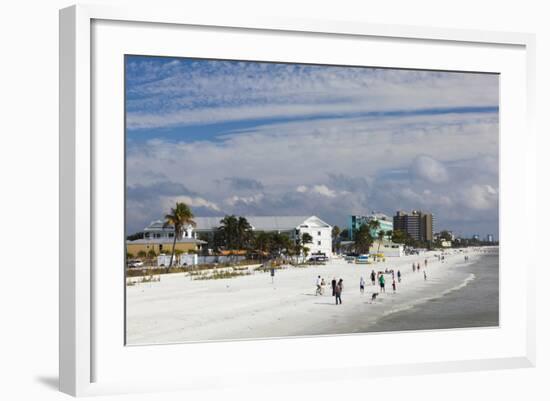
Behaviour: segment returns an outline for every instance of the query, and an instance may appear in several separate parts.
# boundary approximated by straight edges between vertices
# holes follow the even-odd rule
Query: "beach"
[[[443,253],[434,251],[394,258],[370,264],[351,264],[340,258],[334,258],[324,265],[303,267],[292,267],[276,270],[273,280],[269,273],[259,272],[247,276],[213,280],[193,280],[185,273],[164,274],[159,282],[141,283],[127,287],[127,345],[284,337],[341,334],[394,330],[469,327],[480,325],[489,326],[498,325],[498,295],[496,321],[493,313],[490,318],[472,323],[454,322],[448,316],[444,327],[428,322],[421,327],[417,324],[404,327],[401,319],[392,322],[393,317],[405,316],[410,313],[422,313],[422,305],[428,305],[438,299],[446,299],[474,285],[481,276],[476,267],[489,257],[498,257],[498,247],[444,251],[444,261],[437,259]],[[381,293],[378,285],[371,285],[370,271],[394,270],[397,289],[393,294],[391,273],[384,274],[386,281],[386,293]],[[342,305],[336,305],[329,283],[333,278],[343,279]],[[315,295],[317,276],[323,277],[327,283],[324,295]],[[494,286],[495,276],[485,275],[484,281]],[[359,291],[360,276],[366,281],[364,294]],[[420,272],[413,272],[412,263],[421,264]],[[402,274],[401,283],[397,282],[397,270]],[[379,293],[375,301],[370,301],[374,292]],[[496,286],[498,292],[498,271],[496,272]]]

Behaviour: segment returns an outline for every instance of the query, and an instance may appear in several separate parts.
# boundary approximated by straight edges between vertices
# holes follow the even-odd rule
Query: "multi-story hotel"
[[[433,241],[433,223],[434,219],[432,213],[424,213],[420,211],[414,210],[410,213],[399,211],[396,214],[393,218],[393,224],[394,230],[400,230],[407,233],[411,237],[416,240],[423,241]]]

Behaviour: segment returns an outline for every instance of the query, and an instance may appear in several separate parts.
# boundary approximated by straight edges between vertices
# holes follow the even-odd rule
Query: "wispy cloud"
[[[153,128],[207,124],[252,119],[287,118],[364,113],[424,113],[466,108],[498,107],[498,92],[493,91],[496,79],[495,75],[450,73],[402,70],[261,63],[160,59],[156,61],[135,59],[127,65],[127,111],[128,129]]]

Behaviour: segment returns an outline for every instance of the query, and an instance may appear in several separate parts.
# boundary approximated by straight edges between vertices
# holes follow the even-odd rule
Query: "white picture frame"
[[[522,256],[513,245],[520,237],[515,231],[523,221],[529,227],[534,227],[535,205],[535,134],[532,128],[534,104],[534,36],[529,34],[383,25],[344,21],[295,20],[291,18],[219,17],[186,14],[185,10],[175,10],[79,5],[60,10],[60,367],[60,390],[74,396],[141,391],[200,389],[215,386],[245,385],[252,377],[256,383],[268,383],[275,378],[286,381],[353,378],[406,374],[412,370],[416,373],[426,373],[535,366],[534,279],[535,263],[530,252]],[[116,213],[118,209],[106,212],[97,197],[108,189],[98,177],[121,162],[123,156],[115,143],[108,154],[104,143],[95,141],[93,127],[101,127],[114,121],[93,121],[103,116],[96,98],[103,95],[92,86],[92,79],[105,66],[93,57],[102,51],[107,37],[112,44],[108,51],[124,52],[119,43],[136,39],[140,31],[152,28],[147,34],[153,44],[155,35],[168,35],[166,30],[191,28],[199,32],[234,33],[243,36],[261,34],[268,40],[281,41],[281,35],[320,40],[384,40],[389,45],[403,41],[408,46],[414,44],[436,46],[443,53],[448,46],[458,53],[477,49],[482,54],[488,47],[502,53],[502,60],[495,56],[493,72],[501,72],[498,62],[507,71],[501,106],[503,125],[501,139],[506,135],[502,146],[501,179],[511,183],[501,193],[501,261],[526,267],[512,293],[506,270],[501,282],[501,304],[510,315],[498,329],[462,331],[455,351],[423,359],[413,350],[407,351],[398,362],[376,360],[354,362],[345,358],[336,366],[308,363],[285,368],[285,352],[301,353],[307,359],[312,346],[360,348],[369,337],[359,335],[279,340],[137,347],[126,353],[122,340],[105,329],[115,322],[123,327],[119,312],[105,313],[108,297],[99,301],[94,297],[99,287],[111,300],[120,300],[121,281],[105,285],[110,273],[97,275],[97,263],[103,256],[98,250],[98,234],[105,225],[100,221],[102,213]],[[197,361],[193,369],[186,369],[184,376],[168,374],[177,366],[173,356],[183,348],[187,355],[222,355],[227,359],[242,357],[239,367],[227,365],[208,369],[207,362]],[[454,330],[432,333],[375,334],[380,340],[389,335],[398,336],[406,343],[412,339],[422,345],[424,336],[432,345],[453,340]],[[165,366],[154,374],[147,372],[148,381],[139,380],[139,374],[131,370],[141,363],[146,366]],[[431,69],[462,69],[451,58],[430,63]],[[465,344],[494,343],[495,347],[480,347],[461,358],[460,340]],[[405,59],[406,52],[395,57],[392,66],[415,67]],[[282,356],[269,367],[262,365],[261,355]],[[512,150],[517,158],[514,170],[507,164]],[[509,136],[513,129],[522,131],[521,138]],[[521,183],[521,191],[512,191],[510,187]],[[159,53],[172,52],[168,43]],[[471,71],[478,62],[470,55]],[[519,95],[512,99],[512,89]],[[119,107],[120,119],[124,108]],[[109,185],[117,185],[116,178]]]

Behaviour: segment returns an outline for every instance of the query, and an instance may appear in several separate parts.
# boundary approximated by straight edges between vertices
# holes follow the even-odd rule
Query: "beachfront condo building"
[[[164,222],[160,220],[151,223],[148,227],[144,228],[142,238],[135,239],[126,241],[126,245],[127,253],[131,254],[135,256],[142,252],[148,253],[152,251],[156,254],[171,253],[174,245],[174,230],[173,226],[164,227]],[[199,239],[189,230],[185,230],[180,238],[176,238],[175,249],[184,253],[195,252],[200,252],[203,246],[208,243]]]
[[[434,237],[433,233],[434,219],[432,213],[425,213],[414,209],[411,213],[409,213],[402,211],[397,211],[396,214],[393,218],[393,224],[394,230],[400,230],[407,233],[411,237],[416,240],[423,241],[433,241]]]
[[[349,232],[350,240],[354,240],[354,235],[355,231],[359,229],[362,225],[369,224],[370,221],[378,221],[380,226],[376,229],[371,229],[370,233],[373,238],[378,238],[378,234],[382,229],[384,232],[393,231],[393,222],[391,218],[385,214],[379,213],[373,211],[370,215],[353,215],[349,216],[348,221],[348,228]]]
[[[275,232],[288,235],[294,241],[305,233],[311,234],[312,242],[306,245],[309,249],[307,257],[316,256],[321,256],[332,257],[332,226],[315,216],[244,216],[247,220],[254,232]],[[186,227],[180,240],[183,241],[200,241],[200,245],[204,250],[213,248],[215,233],[219,230],[223,216],[218,216],[214,217],[194,217],[195,227],[190,226]],[[163,221],[159,220],[152,223],[144,229],[144,235],[145,239],[167,240],[173,239],[174,229],[170,226],[164,227]]]

